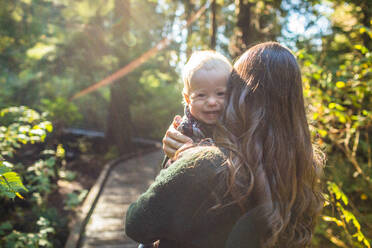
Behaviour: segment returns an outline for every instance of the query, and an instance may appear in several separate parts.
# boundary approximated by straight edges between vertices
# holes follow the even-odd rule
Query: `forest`
[[[183,115],[181,69],[193,51],[211,49],[218,51],[234,61],[248,48],[257,43],[270,40],[277,41],[291,49],[299,61],[302,72],[303,88],[313,142],[327,155],[322,184],[326,201],[313,238],[312,247],[372,247],[372,156],[371,152],[372,118],[372,0],[175,0],[1,0],[0,7],[0,247],[63,247],[68,233],[68,224],[99,174],[102,164],[137,149],[136,137],[160,142],[175,114]],[[78,131],[94,135],[73,136]]]

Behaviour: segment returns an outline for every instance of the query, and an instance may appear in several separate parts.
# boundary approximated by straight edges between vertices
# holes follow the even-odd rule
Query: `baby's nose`
[[[217,104],[217,99],[216,99],[213,97],[209,97],[207,100],[207,101],[209,105],[213,105]]]

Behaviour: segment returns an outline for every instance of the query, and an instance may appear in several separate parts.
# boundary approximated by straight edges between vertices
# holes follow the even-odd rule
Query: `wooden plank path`
[[[159,167],[163,156],[161,149],[120,163],[111,170],[104,185],[103,190],[89,219],[80,243],[80,247],[85,248],[137,248],[138,244],[133,241],[125,235],[124,228],[125,215],[130,203],[137,199],[138,196],[145,191],[152,182],[159,171]]]

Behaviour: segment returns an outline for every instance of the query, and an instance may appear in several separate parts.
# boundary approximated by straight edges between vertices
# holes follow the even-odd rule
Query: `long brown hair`
[[[255,46],[247,50],[236,62],[228,84],[226,104],[221,123],[215,131],[215,140],[218,145],[227,148],[230,152],[226,170],[227,192],[233,199],[230,204],[238,204],[242,207],[249,205],[250,207],[260,205],[264,206],[262,218],[268,228],[263,243],[263,247],[306,247],[310,242],[316,218],[320,211],[323,203],[319,186],[319,177],[322,170],[323,160],[314,150],[311,142],[309,129],[305,111],[300,70],[296,60],[290,50],[275,42],[267,42]]]

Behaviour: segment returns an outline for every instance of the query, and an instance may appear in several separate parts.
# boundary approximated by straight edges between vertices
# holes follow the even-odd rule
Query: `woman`
[[[267,42],[255,46],[246,51],[234,65],[234,70],[229,80],[224,112],[214,135],[216,146],[197,146],[179,153],[178,158],[169,168],[162,171],[147,191],[128,209],[126,223],[126,232],[128,236],[141,243],[149,243],[160,239],[160,247],[200,247],[217,248],[242,244],[246,247],[306,247],[310,242],[316,217],[320,212],[322,205],[321,195],[317,185],[322,163],[315,154],[311,142],[305,112],[300,71],[295,58],[288,49],[275,42]],[[252,245],[249,240],[254,238],[254,231],[259,231],[260,237]]]

